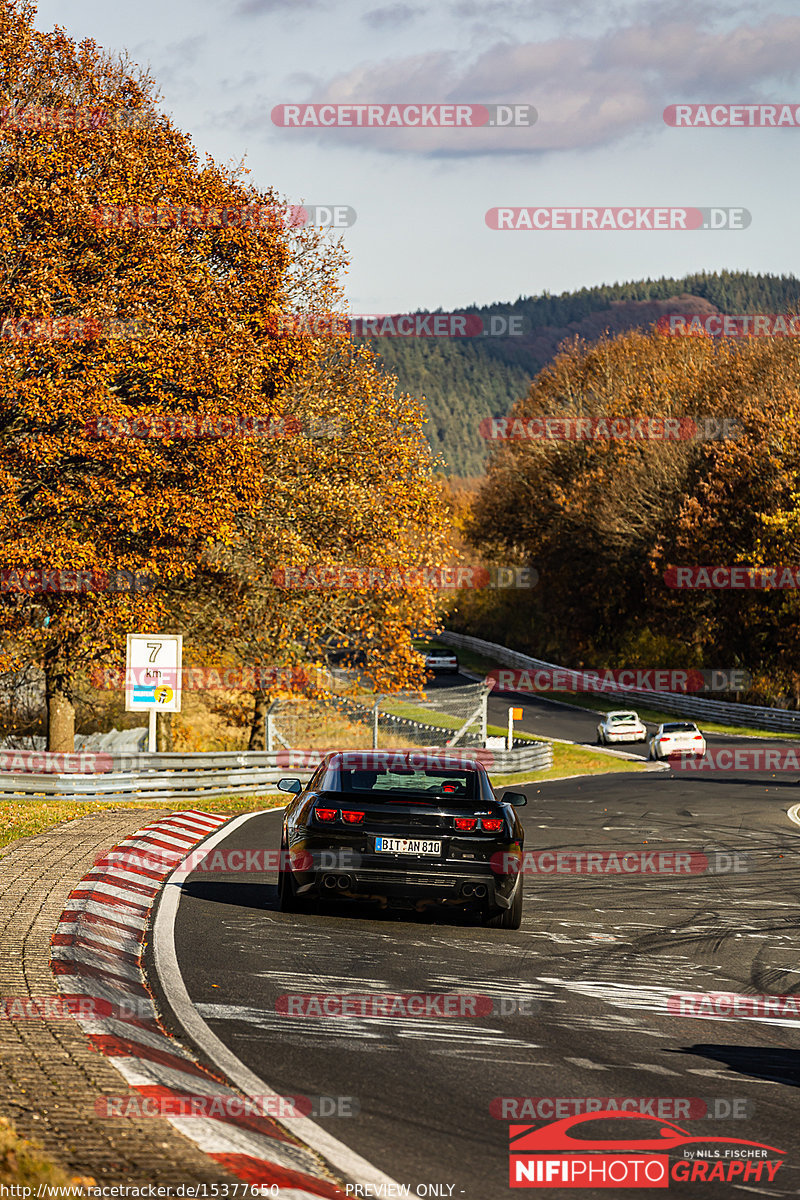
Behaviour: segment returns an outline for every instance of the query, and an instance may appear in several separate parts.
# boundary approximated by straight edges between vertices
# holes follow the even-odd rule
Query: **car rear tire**
[[[486,927],[516,930],[521,928],[523,907],[523,889],[522,878],[519,877],[513,899],[509,908],[497,913],[485,921]]]
[[[280,910],[284,912],[296,912],[302,910],[303,902],[297,896],[293,874],[288,866],[288,845],[283,835],[281,841],[280,863],[278,875],[278,894]]]

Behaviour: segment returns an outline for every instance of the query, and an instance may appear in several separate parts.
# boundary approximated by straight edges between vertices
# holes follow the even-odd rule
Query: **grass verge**
[[[524,771],[506,774],[489,772],[493,787],[510,787],[522,783],[536,783],[570,776],[647,770],[645,760],[638,762],[597,753],[583,747],[553,742],[553,766],[546,771]]]
[[[184,801],[163,800],[132,803],[123,800],[90,802],[67,800],[25,800],[0,802],[0,847],[4,847],[21,838],[33,836],[56,826],[96,812],[142,812],[141,825],[147,824],[147,813],[153,810],[177,811],[191,809],[233,815],[281,806],[286,803],[286,793],[274,792],[253,796],[233,796],[204,799],[199,797]]]
[[[67,1194],[65,1189],[69,1187],[71,1196],[82,1196],[84,1187],[94,1186],[96,1182],[92,1177],[69,1176],[60,1168],[46,1158],[42,1147],[36,1141],[28,1141],[20,1137],[6,1119],[0,1117],[0,1183],[4,1188],[23,1187],[30,1189],[30,1195],[36,1195],[40,1186],[44,1189],[47,1185],[63,1189],[62,1194]],[[21,1194],[12,1191],[11,1195]]]
[[[616,707],[621,708],[627,707],[625,702],[611,697],[606,698],[572,693],[553,692],[542,695],[541,699],[557,701],[592,712],[604,713]],[[735,725],[701,721],[702,731],[785,740],[800,739],[800,733],[765,730],[745,725]],[[455,650],[460,664],[468,670],[485,676],[491,670],[500,668],[500,664],[486,657],[471,651],[447,647],[442,643],[430,642],[432,647]],[[655,707],[644,707],[635,703],[630,705],[644,721],[654,724],[684,719],[695,720],[692,716],[682,717],[678,714],[665,712]]]
[[[682,720],[697,721],[703,731],[711,733],[722,733],[763,738],[773,738],[781,740],[797,739],[800,735],[788,732],[764,730],[746,726],[726,725],[714,722],[709,722],[690,716],[683,717],[679,714],[665,712],[656,708],[646,707],[635,703],[629,706],[647,723],[657,724]],[[544,698],[557,700],[588,711],[604,713],[616,707],[622,709],[626,707],[625,703],[598,697],[578,696],[574,693],[553,693]]]

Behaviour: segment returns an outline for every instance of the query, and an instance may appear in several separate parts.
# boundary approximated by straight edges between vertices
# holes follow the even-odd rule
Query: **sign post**
[[[157,712],[178,712],[181,706],[182,650],[182,635],[146,634],[127,634],[126,674],[126,711],[149,711],[149,752],[154,753],[157,747],[156,730]]]
[[[508,707],[508,724],[507,747],[509,751],[513,749],[513,737],[514,721],[523,719],[523,709],[520,707]]]

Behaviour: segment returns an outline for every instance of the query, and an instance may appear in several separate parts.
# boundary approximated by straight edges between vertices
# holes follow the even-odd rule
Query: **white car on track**
[[[687,754],[704,756],[706,752],[706,740],[695,723],[684,721],[674,721],[661,724],[656,733],[650,740],[649,758],[663,760],[672,755],[683,755]]]
[[[647,728],[636,712],[629,710],[615,710],[607,713],[597,728],[597,742],[601,745],[611,745],[616,743],[633,742],[645,742],[647,738]]]
[[[459,662],[456,654],[445,651],[435,650],[427,650],[425,657],[425,663],[426,669],[435,673],[444,673],[457,674],[459,671]]]

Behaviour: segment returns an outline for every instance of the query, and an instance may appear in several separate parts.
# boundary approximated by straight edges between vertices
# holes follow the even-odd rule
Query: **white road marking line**
[[[634,1062],[629,1065],[634,1067],[654,1073],[666,1076],[673,1076],[680,1077],[680,1072],[675,1071],[656,1064],[642,1063],[638,1063]]]
[[[125,977],[137,983],[141,980],[139,968],[115,956],[105,954],[99,950],[90,950],[77,946],[57,946],[53,948],[52,961],[71,962],[99,968],[113,975]]]
[[[147,923],[146,918],[124,912],[117,908],[112,908],[101,901],[93,900],[80,899],[72,901],[72,907],[63,911],[76,912],[78,919],[73,921],[65,920],[59,921],[58,932],[80,931],[89,935],[89,930],[102,928],[102,923],[83,921],[83,914],[88,913],[113,923],[109,928],[116,929],[118,925],[125,925],[145,930]]]
[[[105,896],[111,897],[132,903],[146,910],[151,906],[153,899],[139,892],[135,892],[124,887],[118,887],[112,884],[97,880],[86,879],[85,887],[76,889],[90,892],[92,896],[101,899]]]
[[[153,927],[153,943],[156,971],[167,1000],[181,1027],[213,1063],[247,1096],[280,1095],[253,1072],[249,1070],[213,1032],[198,1012],[189,995],[178,964],[175,942],[175,924],[182,888],[169,877],[162,893]],[[309,1118],[303,1117],[281,1122],[338,1170],[357,1183],[398,1188],[398,1183]],[[244,814],[223,827],[201,844],[210,850],[247,821],[260,814]]]
[[[787,814],[789,820],[798,825],[800,825],[800,803],[792,806],[788,809]]]

